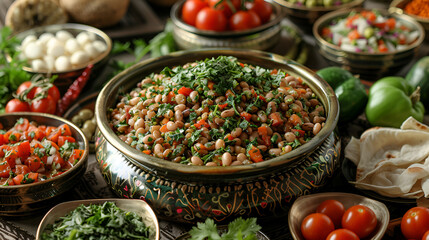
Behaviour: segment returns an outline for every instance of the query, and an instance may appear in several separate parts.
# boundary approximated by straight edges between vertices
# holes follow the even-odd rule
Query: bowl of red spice
[[[394,13],[400,14],[404,14],[409,16],[422,25],[426,33],[426,37],[425,40],[428,41],[429,39],[429,5],[427,1],[421,0],[395,0],[393,1],[392,1],[389,8],[389,12]]]
[[[0,114],[0,216],[27,216],[47,209],[58,203],[62,194],[76,185],[86,170],[89,151],[88,142],[83,133],[77,126],[65,119],[54,115],[42,113],[20,112],[16,113]]]

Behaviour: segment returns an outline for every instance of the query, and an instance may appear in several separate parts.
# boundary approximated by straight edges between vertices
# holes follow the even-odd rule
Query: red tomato
[[[408,239],[422,239],[422,237],[429,229],[429,209],[425,207],[413,207],[406,212],[402,218],[401,225],[401,230],[403,235]]]
[[[17,94],[19,95],[20,94],[29,88],[32,84],[32,82],[31,81],[28,81],[21,83],[17,90]],[[27,94],[27,98],[29,99],[33,99],[35,95],[36,87],[32,88]]]
[[[362,205],[355,205],[346,210],[342,218],[342,227],[350,230],[357,234],[359,238],[363,238],[367,236],[373,232],[377,225],[377,219],[375,214],[372,209],[366,206]]]
[[[8,163],[7,162],[3,164],[0,164],[0,178],[7,178],[11,175],[10,174],[11,169]]]
[[[27,102],[23,102],[18,99],[12,99],[6,104],[5,111],[6,113],[15,112],[28,112],[30,111],[30,107],[28,103]]]
[[[319,213],[312,213],[305,217],[302,223],[301,224],[301,232],[305,239],[308,240],[325,240],[328,235],[335,229],[334,225],[331,220],[327,215]]]
[[[56,103],[61,97],[60,92],[58,88],[54,85],[52,87],[48,89],[47,94],[48,95],[50,95],[55,101]],[[37,87],[35,91],[34,96],[36,96],[44,91],[42,88],[38,87]]]
[[[208,0],[208,3],[211,8],[214,8],[222,11],[224,15],[228,18],[230,17],[236,12],[240,9],[241,1],[242,0]],[[232,6],[233,8],[230,7]]]
[[[187,0],[184,4],[182,8],[182,18],[185,23],[195,26],[196,18],[197,15],[200,10],[208,6],[208,5],[205,1],[201,0]]]
[[[345,211],[344,205],[340,202],[339,201],[330,199],[331,200],[326,200],[320,204],[317,208],[316,212],[325,214],[331,219],[337,229],[341,227],[341,223],[342,217]]]
[[[233,14],[229,20],[229,25],[231,30],[244,30],[254,28],[261,25],[261,21],[256,13],[252,11],[239,11],[234,14]]]
[[[255,12],[259,17],[261,21],[261,23],[265,23],[269,21],[271,17],[272,11],[272,7],[270,3],[266,2],[263,0],[255,0],[252,2],[248,2],[247,9]]]
[[[422,238],[422,240],[429,240],[429,230],[427,231],[426,231]]]
[[[337,229],[330,233],[326,239],[327,240],[360,240],[360,238],[353,232],[347,229]]]
[[[209,7],[205,7],[198,13],[196,18],[196,22],[195,24],[198,29],[206,30],[219,31],[225,31],[227,27],[227,19],[220,10],[217,10]]]
[[[46,113],[55,114],[56,110],[56,106],[57,102],[49,95],[45,98],[33,101],[32,102],[30,107],[32,112],[37,112]]]

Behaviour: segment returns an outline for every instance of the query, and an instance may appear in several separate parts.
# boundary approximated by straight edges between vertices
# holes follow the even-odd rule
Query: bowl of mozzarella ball
[[[58,79],[74,78],[80,75],[87,65],[93,64],[97,64],[107,59],[112,47],[111,39],[102,31],[96,28],[90,26],[79,24],[68,23],[66,24],[60,24],[44,26],[35,28],[21,32],[15,35],[21,42],[17,49],[20,53],[20,59],[29,62],[23,69],[32,73],[39,73],[49,75],[58,75]]]

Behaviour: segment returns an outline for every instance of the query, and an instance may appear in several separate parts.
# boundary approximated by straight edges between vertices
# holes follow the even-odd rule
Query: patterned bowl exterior
[[[47,209],[58,203],[61,198],[61,194],[69,190],[75,186],[83,175],[87,167],[87,163],[89,151],[88,146],[88,142],[83,133],[76,125],[63,118],[48,114],[24,112],[26,113],[9,113],[0,115],[0,121],[6,129],[12,127],[19,118],[23,117],[41,124],[53,126],[58,126],[64,123],[68,124],[80,148],[85,150],[84,154],[81,160],[72,168],[59,176],[50,179],[45,181],[28,184],[11,186],[0,186],[0,216],[27,216]]]
[[[180,222],[194,223],[210,217],[219,221],[229,221],[239,216],[246,217],[250,216],[265,217],[287,214],[291,202],[297,197],[309,193],[323,186],[339,165],[341,146],[340,140],[335,130],[338,119],[338,102],[332,88],[312,71],[297,63],[272,54],[252,50],[206,49],[206,50],[178,52],[167,56],[142,62],[128,69],[111,80],[101,91],[96,103],[95,111],[99,132],[96,141],[96,157],[106,181],[119,196],[127,198],[140,198],[146,200],[152,207],[159,217]],[[141,79],[149,73],[158,71],[167,66],[178,65],[220,55],[235,56],[240,61],[269,68],[278,68],[300,77],[308,84],[319,97],[327,112],[327,119],[322,131],[306,144],[286,154],[263,162],[247,165],[223,167],[190,166],[159,159],[155,157],[143,154],[128,145],[117,137],[109,126],[106,110],[115,105],[119,89],[126,91],[132,87]]]

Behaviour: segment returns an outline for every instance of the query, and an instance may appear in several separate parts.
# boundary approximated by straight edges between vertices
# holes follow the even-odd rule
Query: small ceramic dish
[[[184,22],[182,19],[182,8],[186,0],[175,2],[171,10],[170,17],[172,19],[173,27],[173,34],[175,41],[180,49],[211,48],[221,47],[251,49],[260,50],[264,50],[268,49],[276,44],[280,38],[281,29],[280,22],[283,18],[284,14],[280,6],[274,2],[268,0],[266,1],[272,5],[272,15],[269,21],[255,28],[239,31],[231,31],[231,30],[219,32],[215,31],[201,30]]]
[[[42,233],[49,224],[53,224],[57,220],[66,215],[70,212],[75,209],[82,204],[86,206],[93,204],[100,205],[106,202],[114,202],[117,207],[123,210],[127,211],[134,212],[141,216],[146,226],[150,227],[150,233],[149,240],[158,240],[160,236],[159,224],[156,216],[152,209],[145,201],[138,199],[91,199],[89,200],[81,200],[65,202],[57,205],[48,212],[46,214],[41,221],[38,227],[36,235],[36,240],[41,240]]]
[[[301,233],[301,224],[304,218],[311,213],[315,213],[319,204],[326,200],[332,199],[340,201],[344,206],[347,209],[352,206],[359,204],[366,206],[372,209],[376,215],[378,222],[376,228],[370,236],[365,239],[371,240],[381,240],[389,224],[390,216],[389,211],[386,206],[386,205],[378,201],[362,196],[350,193],[332,192],[322,193],[300,196],[293,204],[289,212],[288,219],[289,228],[294,239],[297,240],[305,240]]]

